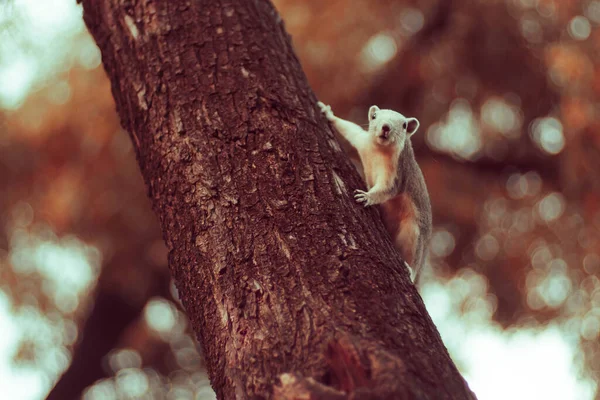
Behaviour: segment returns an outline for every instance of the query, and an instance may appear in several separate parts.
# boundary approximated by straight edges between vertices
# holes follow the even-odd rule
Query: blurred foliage
[[[374,104],[420,118],[422,130],[412,139],[431,194],[435,227],[428,268],[421,285],[422,294],[456,362],[474,386],[478,382],[469,367],[474,361],[458,350],[459,341],[477,331],[497,335],[544,331],[547,338],[554,331],[574,348],[573,374],[586,383],[600,379],[600,74],[600,0],[396,0],[366,1],[276,0],[312,88],[341,116],[364,124],[368,107]],[[41,397],[66,368],[58,387],[77,392],[99,379],[84,398],[211,398],[206,376],[166,269],[166,253],[155,218],[151,211],[127,133],[120,129],[108,81],[99,63],[99,53],[81,24],[81,10],[61,0],[50,2],[70,16],[67,23],[50,20],[48,5],[40,10],[23,0],[0,9],[0,102],[4,107],[0,118],[0,305],[7,304],[17,338],[11,354],[18,363],[42,372]],[[600,398],[592,384],[584,398]]]

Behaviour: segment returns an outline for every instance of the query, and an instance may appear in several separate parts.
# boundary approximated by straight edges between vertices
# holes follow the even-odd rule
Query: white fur
[[[385,109],[380,109],[376,106],[370,107],[368,114],[370,128],[366,131],[358,125],[335,116],[330,107],[321,102],[317,102],[321,111],[334,126],[337,131],[358,151],[365,173],[366,183],[369,188],[367,192],[360,190],[355,190],[355,200],[366,207],[376,204],[380,204],[395,196],[394,183],[397,171],[397,164],[399,156],[405,145],[406,140],[416,132],[419,126],[418,120],[414,118],[408,118],[396,111]],[[384,124],[390,128],[387,134],[383,131]]]
[[[392,110],[381,109],[376,106],[371,106],[368,113],[369,127],[367,131],[353,123],[336,117],[329,106],[319,102],[318,105],[321,111],[334,127],[358,152],[363,168],[368,191],[354,190],[355,201],[366,207],[381,203],[383,220],[406,264],[411,271],[411,278],[414,280],[423,262],[424,250],[431,231],[431,213],[426,186],[412,151],[404,152],[408,139],[419,129],[419,121]],[[400,167],[405,174],[412,174],[405,177],[410,183],[397,179]],[[415,202],[415,198],[419,198],[420,210]],[[407,169],[405,165],[415,165]],[[408,264],[413,264],[414,270]],[[401,156],[403,161],[400,165]]]

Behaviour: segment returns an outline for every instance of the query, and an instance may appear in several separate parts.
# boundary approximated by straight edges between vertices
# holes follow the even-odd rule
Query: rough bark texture
[[[375,210],[355,205],[350,190],[364,186],[315,107],[316,99],[307,82],[277,12],[267,0],[196,1],[186,0],[84,0],[84,18],[101,51],[123,126],[130,132],[154,209],[159,216],[169,254],[170,267],[193,327],[203,345],[213,387],[221,399],[265,398],[302,399],[467,399],[473,396],[449,357]]]

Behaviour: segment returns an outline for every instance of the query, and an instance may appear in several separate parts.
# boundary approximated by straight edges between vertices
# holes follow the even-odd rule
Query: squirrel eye
[[[373,113],[372,118],[372,120],[376,119],[376,113]]]
[[[407,128],[407,122],[404,122],[403,125],[403,129],[406,130]]]

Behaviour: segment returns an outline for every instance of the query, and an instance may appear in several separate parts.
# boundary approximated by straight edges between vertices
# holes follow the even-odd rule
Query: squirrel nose
[[[382,128],[382,137],[383,137],[387,138],[391,129],[389,125],[387,124],[383,124],[381,130]]]

